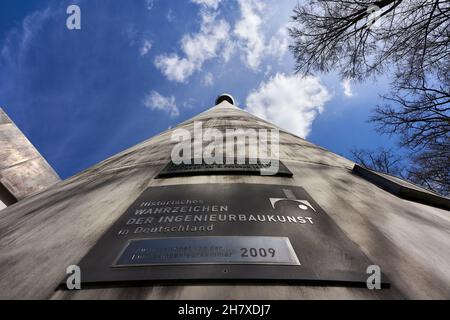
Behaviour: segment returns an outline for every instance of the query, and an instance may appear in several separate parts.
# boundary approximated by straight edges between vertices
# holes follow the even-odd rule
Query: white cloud
[[[146,107],[152,110],[159,110],[164,111],[170,114],[170,116],[177,116],[179,115],[179,111],[176,105],[175,98],[174,96],[167,97],[163,96],[159,93],[158,92],[153,90],[146,97],[143,102]]]
[[[214,8],[212,9],[217,9],[219,4],[222,1],[220,0],[192,0],[190,1],[199,5],[203,5],[207,7]]]
[[[324,108],[324,104],[331,99],[331,95],[327,89],[320,83],[318,78],[310,76],[302,78],[295,75],[287,75],[278,73],[266,82],[261,83],[258,89],[251,92],[246,100],[246,111],[272,122],[284,129],[304,138],[310,133],[312,123],[318,114],[322,112]]]
[[[209,86],[213,85],[214,81],[214,79],[212,73],[208,72],[204,75],[203,81],[203,85],[205,86]]]
[[[166,16],[166,18],[168,21],[169,22],[173,22],[175,20],[175,16],[172,9],[170,7]]]
[[[181,41],[181,49],[185,57],[181,57],[176,54],[162,55],[155,57],[155,66],[170,80],[180,82],[184,82],[196,71],[201,69],[204,62],[218,56],[220,50],[227,43],[229,36],[229,24],[223,20],[216,21],[217,13],[206,10],[202,10],[200,13],[202,21],[200,29],[198,33],[184,35]]]
[[[154,0],[147,0],[146,2],[146,6],[147,10],[152,10],[154,5]]]
[[[264,4],[258,0],[238,0],[241,13],[241,18],[235,25],[234,33],[238,39],[241,49],[244,53],[243,60],[248,67],[254,70],[258,69],[265,46],[264,36],[261,29],[262,23],[262,19],[260,16],[261,12],[264,8]]]
[[[169,80],[179,82],[184,82],[194,71],[196,67],[195,67],[194,63],[185,58],[181,58],[175,54],[171,54],[169,55],[160,55],[155,58],[155,64],[157,68],[161,70],[161,71]]]
[[[19,29],[13,28],[7,33],[1,49],[1,56],[7,64],[8,66],[17,67],[21,64],[21,60],[24,54],[29,50],[29,46],[37,35],[45,23],[56,14],[49,7],[44,10],[38,10],[25,17]],[[2,71],[1,75],[7,75],[7,72]],[[7,85],[9,81],[5,81],[3,86]]]
[[[147,54],[151,49],[152,47],[152,43],[149,41],[148,40],[144,40],[141,47],[140,46],[139,52],[140,50],[140,55],[143,56]]]
[[[348,79],[344,79],[341,83],[341,87],[342,86],[344,91],[344,95],[348,97],[352,97],[353,95],[351,84],[351,83],[350,79],[346,78]]]
[[[239,4],[241,15],[240,19],[235,26],[234,31],[240,51],[243,52],[242,59],[246,66],[253,70],[258,70],[262,59],[269,55],[281,59],[287,51],[289,43],[288,40],[289,38],[287,29],[288,24],[282,26],[267,42],[263,29],[263,20],[262,16],[267,15],[265,4],[260,0],[239,0]]]
[[[184,35],[181,40],[180,53],[168,53],[160,55],[155,58],[155,65],[169,80],[184,83],[195,72],[201,70],[206,61],[221,57],[226,64],[236,51],[240,52],[242,61],[250,70],[259,71],[262,60],[267,57],[274,57],[280,59],[285,55],[288,49],[288,38],[287,25],[283,25],[274,35],[267,39],[264,33],[264,23],[263,16],[267,15],[268,6],[261,0],[238,0],[240,16],[232,29],[229,23],[223,19],[218,18],[220,12],[218,8],[221,0],[190,0],[201,6],[200,11],[201,22],[199,32]]]
[[[289,46],[289,42],[288,27],[287,25],[281,27],[275,35],[271,37],[266,49],[267,53],[271,55],[280,59],[285,55],[288,50]]]
[[[230,39],[229,39],[225,41],[225,42],[222,49],[222,56],[223,60],[225,63],[229,61],[232,55],[235,51],[236,47],[234,42]]]

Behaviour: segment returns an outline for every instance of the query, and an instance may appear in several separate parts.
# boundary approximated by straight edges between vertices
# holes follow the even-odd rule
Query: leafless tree
[[[450,96],[443,86],[437,89],[429,88],[423,86],[419,87],[409,86],[402,86],[401,89],[391,95],[385,97],[385,101],[391,102],[382,106],[378,106],[375,110],[375,114],[370,119],[378,124],[378,130],[384,133],[396,133],[400,134],[402,145],[409,147],[414,150],[419,151],[430,146],[439,145],[450,147],[450,119],[449,115],[450,105]]]
[[[399,76],[414,79],[422,79],[425,71],[438,70],[442,64],[446,64],[450,53],[449,40],[450,6],[448,0],[382,0],[378,1],[368,0],[310,0],[305,4],[297,6],[294,10],[293,20],[297,22],[289,31],[294,41],[291,47],[297,62],[296,67],[297,72],[306,73],[313,71],[322,71],[339,70],[342,76],[354,79],[364,79],[394,65],[398,67],[400,72]]]
[[[295,8],[293,18],[295,24],[289,31],[293,41],[291,48],[296,60],[296,72],[302,74],[337,70],[342,77],[361,81],[387,71],[392,75],[392,92],[384,97],[385,103],[376,107],[370,121],[377,123],[377,128],[381,133],[396,134],[400,135],[401,145],[410,149],[412,153],[410,158],[411,168],[408,177],[434,190],[450,190],[449,174],[450,110],[450,0],[310,0]]]
[[[379,148],[376,150],[371,150],[354,148],[350,150],[353,160],[364,167],[381,172],[397,176],[408,180],[425,187],[435,192],[448,196],[450,195],[450,187],[447,182],[450,180],[448,167],[450,166],[449,160],[450,156],[448,150],[426,150],[415,155],[413,154],[408,157],[403,158],[390,149]],[[442,155],[440,158],[436,157],[437,154]],[[430,151],[433,155],[429,156]],[[433,146],[432,148],[441,146]]]
[[[371,150],[354,148],[350,150],[353,160],[363,166],[370,169],[385,173],[402,177],[405,177],[405,168],[400,157],[390,149],[380,148],[376,150]]]
[[[450,148],[442,145],[432,145],[425,150],[412,156],[412,163],[408,170],[407,178],[412,181],[442,195],[450,196],[450,173],[449,169],[450,165]]]

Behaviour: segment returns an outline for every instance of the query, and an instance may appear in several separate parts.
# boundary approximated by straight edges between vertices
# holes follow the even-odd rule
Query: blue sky
[[[240,106],[338,154],[349,156],[349,148],[356,147],[373,149],[379,146],[395,147],[395,141],[387,136],[381,136],[375,132],[373,124],[367,123],[370,111],[380,100],[379,95],[387,90],[389,83],[384,77],[375,82],[371,80],[362,84],[344,83],[334,74],[312,76],[305,79],[293,75],[294,63],[288,48],[289,39],[285,30],[297,0],[268,1],[256,0],[193,0],[189,1],[145,0],[122,1],[116,0],[81,0],[77,1],[35,0],[31,1],[0,0],[0,104],[63,179],[66,178],[193,116],[211,107],[217,94],[227,92],[232,93]],[[66,8],[75,3],[81,8],[81,30],[68,30],[66,26]]]

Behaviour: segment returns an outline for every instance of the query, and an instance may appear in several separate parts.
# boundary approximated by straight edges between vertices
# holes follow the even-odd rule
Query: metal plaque
[[[146,239],[132,240],[127,244],[125,249],[114,264],[115,267],[141,266],[149,265],[202,264],[261,264],[300,265],[297,257],[292,247],[288,238],[284,237],[219,236],[215,237],[176,237],[156,239]]]
[[[370,261],[355,243],[351,241],[330,217],[303,188],[283,185],[251,184],[192,184],[186,185],[151,187],[145,190],[115,223],[105,233],[80,262],[82,287],[96,286],[137,285],[152,283],[212,282],[231,281],[235,283],[258,282],[296,283],[304,284],[366,286],[368,266],[377,264]],[[382,274],[382,286],[387,285],[387,278]]]
[[[261,169],[270,167],[271,160],[263,161],[259,159],[253,159],[253,162],[247,158],[242,160],[242,164],[237,163],[229,164],[226,163],[222,164],[215,163],[207,164],[202,158],[202,163],[198,164],[195,163],[194,159],[191,160],[191,164],[175,164],[171,161],[164,167],[158,175],[157,178],[167,178],[183,176],[206,175],[261,175]],[[281,161],[277,160],[279,164],[278,171],[272,176],[292,177],[292,173]]]

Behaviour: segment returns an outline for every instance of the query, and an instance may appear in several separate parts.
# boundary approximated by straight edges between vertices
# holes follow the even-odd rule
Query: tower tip
[[[234,98],[230,95],[230,94],[224,93],[220,95],[216,98],[215,104],[217,105],[224,101],[226,101],[233,105],[235,104]]]

